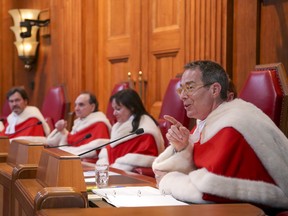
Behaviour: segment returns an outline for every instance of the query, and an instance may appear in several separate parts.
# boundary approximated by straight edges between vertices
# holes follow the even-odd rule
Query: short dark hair
[[[88,94],[89,96],[89,104],[94,104],[95,106],[94,110],[93,111],[93,112],[97,112],[98,110],[99,104],[97,99],[95,95],[95,94],[92,93],[88,91],[84,91],[80,93],[83,94]]]
[[[137,129],[138,129],[141,117],[141,116],[145,114],[149,116],[154,121],[156,125],[158,125],[157,121],[147,112],[142,101],[140,97],[136,91],[132,89],[125,89],[120,91],[119,91],[110,97],[110,101],[111,103],[113,99],[115,100],[116,104],[125,106],[128,110],[129,109],[134,116],[134,118],[132,122],[132,127],[133,127],[131,132],[133,132]]]
[[[198,68],[202,73],[202,80],[204,85],[212,84],[216,82],[220,84],[221,85],[221,89],[220,96],[222,100],[226,100],[227,98],[227,94],[229,86],[229,79],[228,75],[221,65],[215,62],[207,60],[200,60],[198,61],[194,61],[189,63],[184,66],[184,69],[189,70],[194,70]]]
[[[9,90],[6,95],[6,99],[9,100],[10,97],[17,92],[20,94],[24,101],[25,99],[28,103],[29,102],[29,98],[27,93],[23,87],[16,86],[18,87],[14,87]]]

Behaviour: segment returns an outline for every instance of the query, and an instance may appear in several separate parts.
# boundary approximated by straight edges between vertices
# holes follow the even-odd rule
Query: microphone
[[[43,122],[39,121],[37,123],[29,125],[23,128],[18,130],[11,134],[7,134],[9,137],[9,135],[13,135],[20,132],[25,130],[31,127],[37,126],[38,125],[42,125],[42,123]]]
[[[118,141],[122,139],[132,135],[134,134],[138,135],[144,133],[144,129],[143,128],[139,128],[133,132],[129,134],[124,136],[117,139],[104,144],[98,147],[92,149],[88,151],[82,153],[77,156],[81,156],[88,153],[92,151],[95,151],[100,149],[108,145]]]
[[[91,133],[89,133],[85,135],[82,139],[78,140],[77,141],[70,144],[71,145],[73,146],[76,145],[86,139],[90,139],[88,138],[92,137]]]
[[[66,146],[73,146],[81,142],[86,139],[90,139],[88,138],[92,137],[91,133],[86,134],[83,138],[82,138],[78,140],[77,141],[70,144],[63,145],[59,146],[50,146],[52,147],[48,146],[46,147],[49,148],[58,148]]]

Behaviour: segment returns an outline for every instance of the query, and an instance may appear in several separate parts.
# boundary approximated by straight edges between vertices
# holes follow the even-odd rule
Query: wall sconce
[[[41,11],[33,9],[13,9],[8,11],[12,17],[15,25],[9,28],[14,32],[16,40],[14,43],[17,49],[18,54],[19,58],[23,60],[26,68],[31,69],[33,61],[35,61],[37,49],[39,43],[37,40],[37,35],[39,27],[47,26],[51,20],[38,20],[39,15]]]

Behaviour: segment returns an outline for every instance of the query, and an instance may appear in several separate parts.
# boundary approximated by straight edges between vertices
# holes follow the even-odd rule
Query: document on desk
[[[140,186],[142,187],[136,186],[138,187],[123,187],[109,188],[93,189],[92,192],[100,196],[108,202],[116,207],[134,207],[155,206],[169,206],[188,205],[188,204],[177,200],[172,196],[163,194],[157,189],[152,187],[146,186]]]

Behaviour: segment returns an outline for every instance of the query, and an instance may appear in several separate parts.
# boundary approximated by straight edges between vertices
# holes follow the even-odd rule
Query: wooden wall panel
[[[83,80],[84,76],[82,76],[83,71],[82,70],[82,51],[83,53],[82,44],[82,10],[82,5],[80,1],[76,1],[70,0],[63,1],[51,0],[51,18],[53,21],[53,26],[51,26],[51,41],[52,47],[51,51],[52,65],[51,70],[54,75],[52,82],[56,84],[61,83],[67,84],[66,85],[73,105],[74,100],[81,90],[85,89],[85,80]],[[57,63],[54,67],[53,63]]]
[[[226,68],[228,67],[227,59],[231,53],[228,55],[227,51],[231,45],[230,42],[230,38],[231,36],[229,30],[230,26],[229,25],[232,18],[232,13],[231,9],[232,1],[230,0],[216,0],[218,1],[210,0],[191,0],[188,7],[190,10],[189,12],[190,16],[187,23],[188,36],[189,40],[189,48],[187,52],[188,61],[204,59],[208,59],[213,60],[221,64]]]
[[[96,13],[97,9],[97,2],[92,0],[82,1],[77,1],[69,0],[63,1],[51,0],[51,18],[52,22],[51,27],[51,77],[51,81],[52,85],[56,85],[64,83],[67,87],[68,95],[72,105],[71,109],[73,110],[74,106],[74,101],[80,92],[86,90],[93,92],[97,95],[97,57],[98,51],[97,20],[98,14]]]
[[[116,1],[110,0],[105,1],[99,1],[99,28],[101,29],[101,33],[99,36],[99,67],[98,65],[99,72],[98,97],[101,102],[99,108],[106,112],[106,109],[112,89],[116,83],[129,79],[127,75],[130,71],[132,79],[136,80],[139,67],[141,46],[140,41],[140,33],[141,29],[140,20],[140,0],[120,0]]]
[[[288,15],[287,17],[288,11],[288,2],[285,0],[280,0],[274,1],[270,0],[266,0],[265,3],[261,3],[261,18],[260,39],[259,37],[260,43],[260,59],[259,63],[262,64],[281,62],[283,63],[286,70],[288,70],[288,63],[287,59],[288,55]]]
[[[254,69],[255,65],[259,62],[259,52],[258,39],[259,35],[258,31],[259,19],[259,0],[234,0],[234,18],[233,41],[233,80],[236,86],[238,91],[240,91],[245,82],[245,81],[248,76],[250,71]]]
[[[6,98],[6,93],[12,84],[13,82],[13,75],[14,71],[13,64],[15,56],[14,55],[14,43],[13,45],[14,36],[10,28],[13,22],[12,19],[8,13],[8,10],[12,8],[11,1],[0,1],[0,20],[1,18],[0,27],[0,32],[1,30],[0,39],[0,93],[1,91],[0,98],[0,111],[2,111],[2,105],[4,102]]]
[[[175,77],[175,75],[181,72],[184,64],[185,42],[185,0],[152,0],[149,1],[148,10],[149,19],[143,19],[143,25],[148,25],[148,59],[143,60],[141,65],[143,73],[147,78],[147,89],[146,106],[153,116],[157,118],[160,111],[162,100],[168,84],[171,78]]]
[[[4,62],[3,70],[1,70],[1,74],[3,74],[3,81],[6,83],[3,83],[2,87],[3,94],[0,96],[2,97],[1,104],[2,104],[5,98],[3,95],[13,86],[24,86],[29,94],[30,100],[30,104],[34,105],[38,105],[38,104],[34,97],[33,91],[34,83],[36,83],[35,76],[37,69],[36,65],[30,71],[25,69],[23,62],[19,59],[16,48],[13,43],[15,41],[15,37],[10,28],[13,24],[12,17],[8,14],[8,10],[13,9],[20,8],[24,8],[41,9],[46,7],[47,1],[26,0],[20,1],[12,0],[10,1],[1,1],[2,6],[1,9],[3,15],[2,20],[6,20],[2,23],[3,25],[3,33],[1,36],[3,40],[2,46],[3,46],[2,54],[6,54],[0,59]],[[41,49],[39,46],[39,50]]]
[[[155,109],[155,116],[157,116],[165,90],[170,78],[181,72],[184,64],[192,60],[201,59],[209,59],[214,60],[222,64],[232,76],[238,90],[241,88],[250,71],[259,63],[283,62],[287,70],[288,45],[286,41],[287,36],[288,4],[286,0],[223,0],[95,0],[20,0],[0,0],[0,31],[0,85],[1,89],[0,104],[4,102],[6,92],[12,85],[24,85],[28,91],[32,105],[41,106],[45,94],[50,86],[66,83],[71,104],[82,89],[95,92],[100,102],[100,109],[105,111],[111,90],[115,83],[127,79],[127,72],[131,72],[132,79],[136,81],[136,89],[140,92],[138,80],[139,71],[143,71],[143,78],[147,83],[147,89],[141,91],[143,100],[149,111]],[[48,9],[51,21],[49,26],[50,36],[40,36],[39,55],[34,68],[30,71],[25,71],[22,61],[18,58],[16,50],[13,44],[14,36],[9,28],[12,24],[12,19],[7,11],[13,8],[32,8],[44,10]]]

